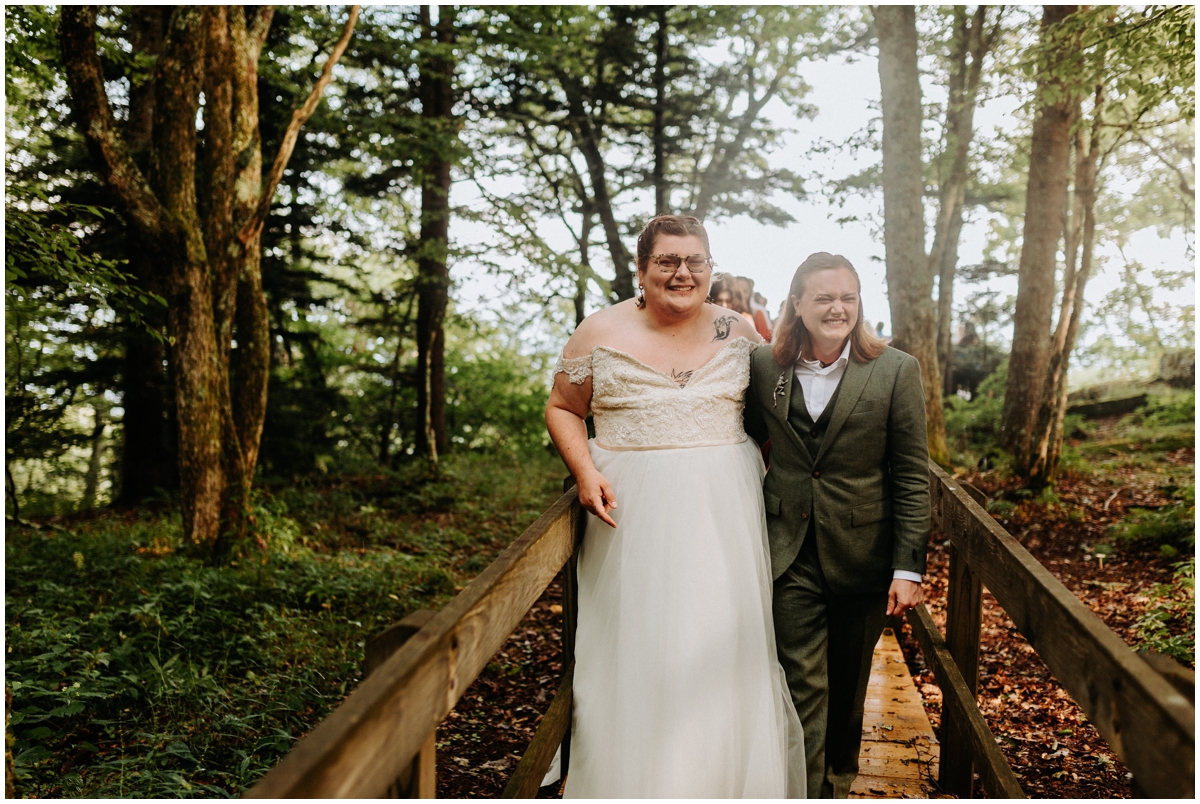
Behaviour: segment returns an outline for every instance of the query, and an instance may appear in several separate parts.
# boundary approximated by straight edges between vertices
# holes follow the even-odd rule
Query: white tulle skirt
[[[771,611],[771,583],[761,483],[765,468],[752,440],[733,445],[639,451],[609,451],[591,443],[592,459],[614,488],[619,507],[611,513],[618,525],[615,530],[591,516],[579,556],[579,607],[570,763],[565,797],[768,798],[805,796],[803,735],[776,654]]]

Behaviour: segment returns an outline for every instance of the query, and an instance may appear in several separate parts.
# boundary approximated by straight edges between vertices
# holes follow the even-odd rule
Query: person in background
[[[734,305],[735,294],[729,282],[729,278],[724,276],[716,277],[712,282],[709,297],[709,301],[721,307],[732,310],[736,309]]]
[[[749,286],[747,297],[749,301],[748,305],[753,319],[756,331],[763,337],[765,342],[771,343],[772,324],[766,306],[767,300],[759,293],[753,292],[754,281],[744,277],[743,279]]]
[[[753,324],[753,318],[747,300],[743,278],[725,275],[713,280],[710,292],[709,299],[718,305],[739,313]]]
[[[768,324],[773,327],[774,326],[774,322],[771,318],[768,311],[768,299],[759,292],[755,292],[753,298],[753,303],[758,306],[754,309],[762,309],[763,312]]]

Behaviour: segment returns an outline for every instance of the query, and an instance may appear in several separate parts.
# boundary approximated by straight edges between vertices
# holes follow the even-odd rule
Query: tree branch
[[[249,36],[257,42],[260,49],[264,44],[271,25],[275,6],[260,6],[252,16],[248,13],[247,31]]]
[[[61,48],[77,124],[97,162],[105,182],[114,189],[121,200],[133,225],[152,238],[158,234],[162,211],[161,205],[145,177],[134,162],[114,117],[104,84],[102,68],[97,52],[96,31],[97,6],[62,6],[59,33]]]
[[[332,78],[332,70],[347,48],[360,12],[361,6],[355,5],[350,7],[349,15],[341,37],[332,50],[319,78],[304,105],[294,112],[262,191],[257,209],[242,229],[238,239],[245,245],[261,232],[275,191],[282,177],[295,146],[301,128],[314,112],[321,99],[324,90]]]

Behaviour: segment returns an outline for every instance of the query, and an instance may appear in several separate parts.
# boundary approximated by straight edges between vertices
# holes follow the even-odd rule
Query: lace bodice
[[[604,346],[596,347],[590,356],[559,360],[554,372],[566,372],[571,383],[580,384],[590,375],[593,381],[591,408],[594,418],[597,445],[610,450],[666,449],[740,443],[746,439],[742,417],[744,397],[749,381],[749,355],[755,345],[745,338],[737,338],[722,348],[710,361],[694,371],[682,389],[673,378],[648,366],[629,354]]]

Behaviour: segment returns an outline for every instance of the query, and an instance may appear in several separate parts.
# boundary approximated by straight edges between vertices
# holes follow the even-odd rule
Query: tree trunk
[[[606,178],[605,165],[596,129],[579,99],[580,93],[571,93],[572,132],[577,145],[584,158],[592,188],[592,195],[606,238],[615,273],[611,288],[618,301],[634,298],[633,259],[623,242],[613,209]]]
[[[447,264],[452,139],[456,139],[457,123],[453,116],[455,63],[450,49],[455,34],[449,8],[444,8],[436,27],[431,24],[430,6],[420,6],[420,23],[429,47],[422,55],[420,70],[420,95],[423,119],[433,135],[423,151],[420,243],[418,249],[418,305],[417,320],[418,366],[417,400],[418,408],[418,449],[426,455],[431,471],[437,472],[439,457],[449,446],[445,423],[444,321],[448,302],[449,278]]]
[[[80,506],[82,510],[94,508],[102,467],[103,437],[106,421],[108,406],[101,402],[103,392],[101,389],[92,405],[94,420],[90,441],[91,451],[88,468],[85,477],[85,487]]]
[[[937,346],[945,395],[954,394],[952,329],[953,309],[953,289],[963,217],[963,206],[968,178],[968,151],[974,135],[973,117],[982,74],[982,62],[995,36],[985,33],[987,6],[979,5],[970,23],[964,6],[953,7],[955,46],[950,74],[946,127],[946,138],[943,160],[949,156],[948,170],[940,181],[939,209],[933,247],[930,259],[938,278],[938,309]]]
[[[1027,478],[1031,464],[1031,439],[1046,382],[1051,347],[1050,336],[1055,294],[1056,254],[1064,229],[1064,206],[1067,192],[1071,126],[1074,103],[1059,73],[1070,50],[1077,46],[1056,36],[1061,21],[1076,11],[1077,6],[1044,6],[1041,31],[1043,45],[1049,47],[1047,58],[1040,68],[1037,83],[1038,114],[1033,125],[1023,238],[1018,274],[1018,293],[1013,317],[1014,329],[1001,427],[1003,446],[1016,459],[1017,471]]]
[[[576,271],[576,283],[574,299],[575,321],[576,328],[580,325],[586,316],[585,304],[588,280],[592,272],[590,264],[590,244],[591,230],[593,226],[593,214],[589,205],[585,204],[582,214],[581,231],[578,241],[580,256],[580,264]]]
[[[956,209],[951,214],[946,236],[948,240],[937,267],[938,285],[937,320],[937,338],[936,349],[941,358],[939,369],[942,377],[944,395],[948,396],[955,393],[957,389],[953,377],[953,355],[954,349],[952,339],[953,303],[954,283],[957,265],[958,247],[963,221],[961,200]]]
[[[667,23],[668,25],[668,6],[655,6],[657,25],[655,35],[655,45],[656,57],[654,71],[653,129],[652,134],[654,151],[653,182],[655,190],[655,216],[669,213],[669,189],[665,178],[666,172],[665,116],[666,110],[666,61],[668,53]]]
[[[293,115],[265,188],[262,182],[257,100],[257,63],[273,14],[270,6],[248,11],[236,6],[176,7],[172,9],[155,67],[153,102],[141,99],[124,138],[119,131],[107,95],[97,51],[95,7],[62,7],[60,37],[74,114],[103,179],[118,196],[133,237],[156,271],[168,302],[167,318],[178,433],[178,459],[184,532],[192,543],[208,549],[210,557],[218,560],[244,534],[249,494],[262,430],[269,365],[269,330],[259,267],[259,232],[301,126],[312,112],[352,32],[359,7],[351,7],[348,22],[305,106]],[[144,141],[146,113],[151,116],[148,169],[138,167],[128,144]],[[203,137],[198,134],[196,121],[201,90],[205,96]],[[239,339],[236,362],[231,356],[234,335]]]
[[[120,392],[123,411],[121,432],[122,444],[118,488],[114,502],[122,506],[138,505],[153,495],[156,489],[176,489],[178,481],[174,444],[177,437],[174,431],[170,381],[164,363],[167,357],[163,344],[147,328],[160,332],[166,328],[165,310],[154,304],[147,304],[139,311],[144,323],[126,320],[124,324],[124,350]],[[149,163],[153,139],[156,85],[152,72],[131,85],[125,134],[132,159],[145,170]],[[161,51],[166,31],[166,15],[164,6],[144,5],[130,8],[131,43],[135,53],[156,58]],[[153,243],[143,243],[136,227],[126,227],[128,267],[140,289],[159,295],[163,294],[162,282],[156,270]]]
[[[1104,101],[1103,88],[1097,87],[1090,137],[1085,145],[1083,131],[1078,131],[1076,137],[1075,216],[1069,237],[1063,292],[1058,324],[1054,336],[1043,394],[1031,440],[1031,457],[1028,478],[1029,485],[1039,487],[1051,484],[1056,480],[1062,447],[1067,395],[1067,369],[1078,331],[1084,300],[1084,291],[1092,269],[1095,232],[1094,210],[1101,155],[1101,130]],[[1082,252],[1077,271],[1075,266],[1076,252],[1082,244]],[[1083,221],[1077,226],[1073,224],[1081,212]]]
[[[948,460],[943,419],[942,390],[936,344],[936,319],[932,293],[934,270],[924,248],[923,191],[920,133],[922,115],[917,56],[917,38],[914,6],[878,6],[874,10],[879,38],[879,68],[883,115],[882,140],[886,271],[893,332],[893,345],[915,356],[920,362],[925,395],[930,458],[943,464]]]

